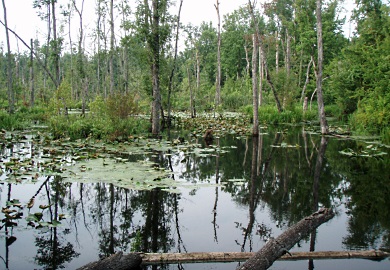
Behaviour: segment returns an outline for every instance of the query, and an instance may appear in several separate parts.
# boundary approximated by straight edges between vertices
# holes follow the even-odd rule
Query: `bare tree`
[[[33,39],[31,39],[30,42],[31,49],[30,52],[30,106],[33,107],[35,102],[35,96],[34,79],[34,61],[33,63],[34,57],[34,48]]]
[[[173,65],[169,79],[168,92],[168,118],[169,124],[167,125],[170,125],[171,117],[171,95],[173,84],[173,80],[177,64],[177,63],[178,43],[179,39],[180,21],[181,13],[183,2],[183,0],[180,1],[180,2],[176,26],[175,46]]]
[[[322,4],[321,0],[316,0],[316,7],[317,29],[317,42],[318,52],[317,75],[317,84],[316,82],[317,90],[317,94],[318,112],[320,121],[321,129],[321,134],[328,134],[329,130],[326,118],[324,104],[322,87],[323,67],[323,49],[322,26]]]
[[[257,34],[253,34],[253,42],[252,63],[252,78],[253,100],[253,128],[252,135],[254,136],[258,136],[259,134],[259,130],[258,109],[259,104],[258,85],[258,38]]]
[[[54,43],[53,41],[54,47],[53,49],[54,53],[54,69],[55,67],[56,89],[60,84],[60,47],[59,40],[57,36],[57,27],[56,22],[57,24],[56,15],[56,1],[51,1],[51,10],[53,29],[53,37]]]
[[[4,23],[6,35],[7,47],[7,81],[8,93],[9,109],[9,113],[13,113],[14,111],[14,105],[15,101],[13,87],[13,82],[12,78],[13,74],[12,67],[12,58],[10,46],[10,42],[8,28],[7,17],[7,13],[6,9],[5,0],[2,0],[4,15]]]
[[[114,25],[114,7],[113,0],[111,0],[110,3],[110,29],[111,33],[110,42],[110,58],[109,62],[110,68],[109,66],[110,72],[110,94],[112,95],[114,91],[114,44],[115,40]]]
[[[217,36],[218,34],[217,43],[217,65],[216,84],[216,88],[215,105],[215,109],[217,109],[221,102],[221,26],[220,11],[219,7],[220,3],[219,0],[216,0],[216,4],[214,5],[216,9],[218,18],[218,28],[217,26],[218,31]]]
[[[266,58],[266,56],[263,44],[260,34],[259,25],[258,27],[258,22],[255,16],[254,9],[256,2],[252,3],[251,0],[248,0],[249,11],[251,15],[252,21],[254,25],[256,35],[258,36],[258,43],[260,48],[260,52],[262,56],[262,62],[265,73],[266,79],[271,89],[274,96],[278,111],[278,112],[282,112],[282,107],[279,100],[275,87],[271,79],[270,73],[268,69]]]
[[[82,113],[84,116],[86,104],[86,98],[88,86],[88,80],[84,77],[86,77],[83,60],[84,54],[83,42],[84,36],[83,22],[84,0],[81,1],[81,6],[79,9],[76,4],[76,0],[72,0],[74,8],[75,8],[76,12],[79,16],[79,36],[78,45],[77,64],[77,68],[80,81],[79,88],[83,89],[81,93],[82,97]]]

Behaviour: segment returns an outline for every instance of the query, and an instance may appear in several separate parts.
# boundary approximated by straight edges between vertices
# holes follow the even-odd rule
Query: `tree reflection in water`
[[[35,260],[38,265],[44,266],[44,269],[61,269],[65,268],[64,264],[71,261],[74,257],[79,257],[80,253],[75,252],[73,244],[66,242],[65,238],[59,234],[57,226],[49,227],[43,235],[35,238],[35,242],[37,249],[37,255],[35,256]],[[54,176],[54,180],[49,185],[47,181],[45,183],[46,194],[49,205],[50,220],[51,224],[56,224],[52,222],[60,220],[58,216],[59,205],[63,205],[67,186],[69,184],[63,183],[61,176]]]
[[[387,155],[380,158],[341,156],[340,151],[348,148],[355,149],[368,147],[366,143],[355,141],[321,137],[302,130],[294,131],[267,129],[267,133],[256,137],[240,138],[229,136],[214,141],[216,150],[210,155],[199,156],[194,153],[182,151],[166,153],[156,151],[135,157],[131,155],[123,157],[133,161],[140,159],[152,161],[161,168],[170,170],[170,177],[176,181],[195,185],[190,189],[182,188],[182,194],[174,194],[158,189],[147,191],[130,190],[107,183],[66,183],[59,177],[50,176],[47,180],[41,179],[28,196],[35,195],[36,205],[30,213],[39,212],[38,204],[51,205],[43,211],[46,221],[53,222],[59,220],[59,213],[67,213],[69,217],[59,227],[53,226],[39,230],[33,229],[22,231],[8,229],[17,240],[12,246],[3,249],[7,267],[15,259],[16,253],[12,251],[25,239],[27,234],[37,234],[34,251],[33,243],[26,243],[32,253],[36,263],[26,262],[30,269],[39,265],[46,269],[73,268],[120,251],[158,252],[227,251],[256,251],[268,239],[321,207],[334,207],[338,213],[348,224],[347,230],[332,244],[331,249],[389,248],[390,214],[390,183],[388,171],[390,160]],[[298,245],[307,250],[321,249],[324,236],[320,229],[308,238],[302,240]],[[210,188],[195,186],[208,183],[224,185]],[[2,197],[9,201],[11,197],[4,188]],[[12,192],[25,187],[12,184]],[[224,152],[217,152],[227,146],[235,146]],[[195,138],[191,143],[198,145],[202,143]],[[204,218],[194,216],[197,210]],[[241,179],[239,184],[228,180]],[[193,226],[198,219],[204,223]],[[310,261],[309,269],[315,267]],[[21,224],[27,224],[23,217]]]

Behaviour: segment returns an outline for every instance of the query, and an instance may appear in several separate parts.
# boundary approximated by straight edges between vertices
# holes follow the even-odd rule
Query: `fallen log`
[[[142,265],[159,264],[193,263],[207,263],[230,262],[240,262],[245,261],[257,254],[254,252],[193,252],[191,253],[141,253]],[[361,251],[328,251],[306,252],[291,252],[290,254],[286,254],[277,259],[283,261],[308,260],[311,259],[319,260],[332,259],[360,259],[377,260],[379,261],[384,259],[390,257],[390,253],[378,250],[363,250]]]
[[[311,233],[314,230],[322,224],[328,221],[334,217],[334,212],[330,209],[325,208],[318,211],[303,219],[288,229],[275,239],[271,238],[265,245],[262,249],[261,249],[253,256],[245,262],[242,266],[237,269],[242,270],[263,270],[268,269],[272,265],[274,261],[281,257],[283,255],[287,253],[289,254],[289,250],[300,240]]]
[[[191,253],[132,253],[125,255],[121,253],[117,253],[101,261],[91,263],[80,268],[77,270],[119,269],[138,270],[141,265],[170,264],[184,263],[217,263],[242,262],[247,260],[255,255],[255,252],[193,252]],[[327,251],[305,252],[292,252],[289,254],[285,254],[276,260],[280,261],[317,260],[338,259],[363,259],[379,261],[390,257],[390,253],[379,250],[362,250],[360,251]],[[118,266],[119,262],[122,266]]]
[[[125,255],[121,252],[112,255],[102,260],[90,263],[78,269],[79,270],[134,270],[140,270],[142,259],[139,253],[130,253]]]
[[[266,269],[270,267],[273,263],[276,260],[286,253],[293,257],[288,250],[292,248],[298,241],[310,233],[319,226],[334,217],[334,212],[330,209],[322,209],[305,218],[290,228],[275,239],[270,239],[261,250],[256,253],[252,253],[250,258],[238,269],[243,270],[249,270]],[[147,259],[148,254],[136,253],[132,253],[125,255],[120,252],[100,261],[94,262],[80,268],[78,270],[96,270],[105,269],[134,270],[139,269],[141,264],[148,264]],[[232,256],[227,256],[228,253],[220,252],[222,253],[203,253],[203,258],[201,258],[200,253],[170,254],[154,254],[158,259],[153,263],[169,263],[175,261],[179,256],[183,256],[187,258],[187,262],[204,261],[208,262],[215,261],[216,256],[223,257],[226,263],[228,258],[232,261],[240,261]],[[175,259],[164,259],[164,256],[172,256],[177,258]],[[239,256],[237,252],[235,256]],[[296,256],[294,259],[298,259]]]

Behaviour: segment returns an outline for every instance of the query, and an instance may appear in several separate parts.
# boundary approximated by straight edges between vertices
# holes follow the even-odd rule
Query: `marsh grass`
[[[88,138],[107,140],[111,141],[118,140],[125,140],[129,137],[136,134],[145,133],[148,128],[148,121],[144,119],[136,117],[129,117],[125,119],[121,119],[113,122],[109,117],[96,117],[89,115],[82,117],[78,115],[71,115],[67,116],[55,116],[50,118],[49,123],[49,127],[52,134],[55,139],[62,138],[69,138],[72,140]]]
[[[277,109],[274,105],[266,105],[259,107],[259,119],[260,123],[267,124],[279,124],[288,123],[295,124],[308,121],[316,121],[318,118],[316,110],[308,110],[304,113],[300,105],[291,106],[283,111],[279,113]],[[252,106],[248,106],[244,108],[243,112],[252,118],[253,112]]]

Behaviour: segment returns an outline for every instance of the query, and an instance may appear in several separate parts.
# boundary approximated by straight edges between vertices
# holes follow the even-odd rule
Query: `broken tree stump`
[[[263,248],[259,250],[256,254],[244,263],[238,270],[264,270],[269,268],[273,263],[276,260],[283,255],[290,252],[288,251],[300,240],[311,233],[314,230],[322,224],[328,221],[334,217],[334,212],[330,209],[324,208],[303,219],[296,224],[291,227],[275,239],[271,239],[267,242]]]

